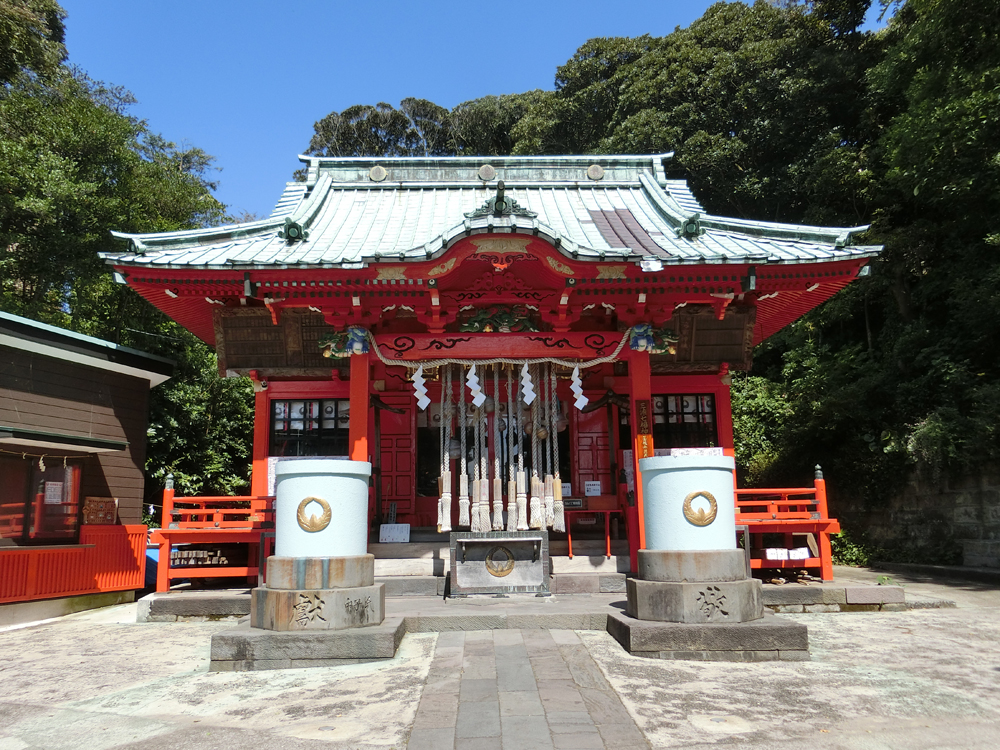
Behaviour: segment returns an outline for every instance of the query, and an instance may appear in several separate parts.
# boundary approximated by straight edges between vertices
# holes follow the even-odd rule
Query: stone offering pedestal
[[[309,458],[280,460],[276,466],[276,555],[267,559],[266,585],[252,590],[249,628],[245,625],[213,637],[212,669],[241,671],[325,665],[392,658],[402,635],[402,620],[385,622],[385,586],[374,582],[374,556],[367,553],[367,524],[369,463],[337,459]]]
[[[544,530],[531,531],[451,532],[450,537],[450,585],[452,597],[470,594],[513,594],[534,593],[538,595],[549,595],[550,564],[548,532]]]
[[[687,455],[641,459],[639,463],[643,481],[647,549],[638,551],[638,578],[627,579],[627,614],[610,616],[608,630],[631,654],[659,658],[744,661],[808,659],[808,640],[806,626],[776,621],[773,616],[765,618],[761,583],[748,575],[744,552],[736,548],[732,457]]]
[[[251,627],[274,631],[337,630],[378,625],[384,621],[385,601],[384,584],[374,584],[374,555],[367,554],[358,556],[311,558],[270,557],[267,561],[267,586],[253,589],[251,601]]]

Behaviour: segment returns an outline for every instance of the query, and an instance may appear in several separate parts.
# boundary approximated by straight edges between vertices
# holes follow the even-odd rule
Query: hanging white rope
[[[515,417],[514,412],[515,408],[512,384],[514,371],[511,365],[506,365],[506,393],[507,397],[506,412],[506,428],[508,473],[507,492],[508,498],[507,511],[508,515],[507,522],[507,531],[517,531],[517,489],[514,452],[515,427],[514,422]]]
[[[451,532],[452,481],[450,452],[451,446],[451,425],[452,417],[451,388],[451,366],[445,366],[442,373],[442,405],[441,422],[442,444],[442,488],[440,506],[440,520],[439,524],[441,532]]]
[[[554,531],[565,532],[566,528],[565,524],[564,505],[562,494],[562,485],[560,473],[558,423],[561,417],[561,410],[558,397],[556,375],[554,369],[551,374],[552,390],[555,395],[551,424],[552,450],[554,472],[553,485],[553,520],[552,527]]]
[[[545,441],[543,445],[544,457],[546,465],[544,479],[543,505],[544,509],[544,527],[551,527],[554,520],[553,467],[551,456],[551,447],[554,434],[550,428],[554,394],[549,374],[553,369],[551,364],[541,364],[540,368],[543,386],[546,392],[545,407],[543,414],[544,422]]]
[[[460,462],[459,513],[459,526],[466,527],[470,526],[470,516],[469,487],[467,465],[467,412],[464,393],[460,382],[458,389],[456,408],[459,420],[461,456]]]
[[[478,413],[478,434],[480,474],[479,491],[479,514],[478,531],[482,533],[491,530],[489,491],[490,484],[489,480],[487,432],[487,415],[484,408],[479,408]]]
[[[501,462],[500,405],[500,383],[499,378],[500,364],[496,362],[493,366],[493,413],[494,431],[493,450],[494,454],[492,486],[493,490],[493,519],[492,528],[495,532],[504,530],[503,515],[503,480],[501,472]]]
[[[533,404],[532,409],[532,423],[531,438],[532,460],[531,492],[529,504],[530,514],[529,526],[533,529],[541,529],[544,525],[544,513],[542,503],[543,490],[539,476],[540,466],[539,434],[540,422],[541,404]],[[538,380],[537,373],[539,366],[535,365],[534,380]]]
[[[515,405],[516,419],[517,458],[518,468],[516,476],[516,494],[517,516],[516,530],[521,531],[528,530],[526,479],[524,467],[524,443],[522,403],[523,397],[519,382],[517,398]]]

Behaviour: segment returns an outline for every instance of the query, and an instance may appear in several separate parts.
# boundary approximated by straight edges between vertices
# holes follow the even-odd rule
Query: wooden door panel
[[[381,443],[380,448],[382,498],[383,502],[397,502],[397,512],[412,512],[414,499],[415,436],[414,399],[410,394],[400,393],[384,393],[381,397],[389,406],[404,410],[404,414],[395,414],[386,410],[381,411],[380,418]]]
[[[613,486],[610,477],[610,461],[607,414],[603,408],[594,412],[584,413],[573,409],[571,444],[574,448],[574,479],[573,490],[575,495],[584,495],[584,481],[601,481],[601,494],[609,494],[613,492]],[[603,394],[598,393],[586,393],[590,399],[600,398]]]

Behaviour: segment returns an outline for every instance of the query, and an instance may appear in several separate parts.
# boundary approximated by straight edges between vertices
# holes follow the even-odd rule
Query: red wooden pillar
[[[632,352],[629,362],[629,378],[631,385],[631,424],[633,444],[633,474],[635,478],[636,505],[638,540],[630,539],[630,556],[631,568],[634,573],[638,571],[637,550],[646,548],[643,504],[642,483],[638,463],[639,459],[653,456],[652,416],[651,397],[651,378],[650,361],[648,352]]]
[[[269,423],[270,425],[269,402],[266,389],[255,390],[255,403],[252,460],[251,496],[268,496],[268,491]]]
[[[370,370],[368,353],[359,354],[355,353],[350,356],[350,391],[349,456],[351,460],[360,461],[368,461],[370,456],[368,441],[369,396],[369,374]]]

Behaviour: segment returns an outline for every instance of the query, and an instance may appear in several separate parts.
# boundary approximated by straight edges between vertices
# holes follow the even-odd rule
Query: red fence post
[[[818,540],[821,568],[821,578],[825,581],[833,581],[832,558],[832,550],[828,532],[823,531],[818,534]],[[825,481],[820,464],[815,466],[815,477],[814,482],[816,494],[817,509],[822,519],[829,519]]]

